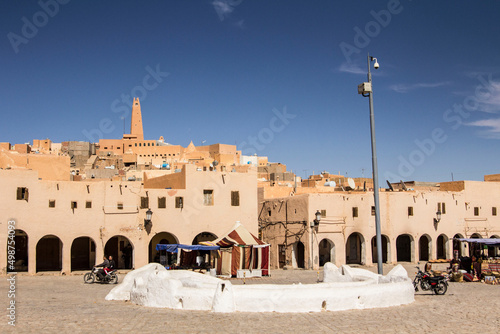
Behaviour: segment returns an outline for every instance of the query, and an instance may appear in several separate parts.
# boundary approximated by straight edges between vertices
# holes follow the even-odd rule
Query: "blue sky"
[[[357,85],[366,80],[368,52],[379,60],[380,68],[372,71],[379,175],[382,180],[450,181],[453,173],[454,179],[482,180],[484,174],[499,173],[498,141],[500,137],[500,29],[498,25],[499,2],[433,1],[302,1],[218,0],[196,1],[96,1],[42,0],[38,2],[4,1],[0,3],[0,47],[1,89],[3,121],[0,126],[0,140],[18,144],[48,137],[55,142],[70,140],[95,141],[99,138],[122,138],[124,118],[129,130],[131,96],[140,97],[146,139],[157,139],[162,135],[169,143],[187,146],[191,140],[197,145],[217,143],[236,144],[246,153],[269,156],[270,161],[281,162],[300,176],[325,170],[354,177],[371,176],[371,161],[368,99],[357,94]]]

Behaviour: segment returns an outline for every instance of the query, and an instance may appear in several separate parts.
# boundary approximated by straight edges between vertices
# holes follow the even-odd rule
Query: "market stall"
[[[215,257],[211,255],[213,251],[219,251],[220,247],[216,245],[195,245],[173,244],[156,244],[156,250],[160,252],[160,258],[164,258],[162,254],[169,253],[178,254],[179,258],[178,263],[173,268],[192,269],[209,269],[214,267],[215,263]],[[159,262],[163,265],[167,264],[166,263]]]
[[[496,283],[500,282],[500,238],[457,238],[453,239],[462,242],[467,242],[469,247],[469,257],[461,257],[461,267],[477,279],[483,279],[488,282]]]

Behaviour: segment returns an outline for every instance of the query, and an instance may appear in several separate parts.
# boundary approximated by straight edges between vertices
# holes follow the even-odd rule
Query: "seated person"
[[[109,260],[108,260],[105,255],[103,258],[103,263],[94,266],[97,268],[102,267],[103,269],[99,269],[97,273],[98,278],[99,278],[101,281],[106,273],[104,269],[104,268],[109,268]]]
[[[115,261],[114,261],[112,256],[110,254],[109,259],[109,263],[108,267],[104,267],[103,269],[106,275],[113,270],[114,270],[116,266]]]

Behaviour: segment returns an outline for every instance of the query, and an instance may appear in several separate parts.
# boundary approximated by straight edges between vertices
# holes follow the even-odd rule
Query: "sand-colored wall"
[[[60,180],[58,181],[70,180],[70,160],[69,156],[44,155],[40,154],[19,154],[15,152],[4,151],[0,150],[0,168],[25,168],[34,170],[38,172],[38,177],[43,180]]]

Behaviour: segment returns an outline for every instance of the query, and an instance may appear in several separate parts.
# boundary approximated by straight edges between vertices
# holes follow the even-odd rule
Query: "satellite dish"
[[[334,187],[332,188],[336,187],[336,182],[334,181],[327,181],[329,182],[325,182],[324,185],[324,186],[329,187]]]
[[[355,183],[353,179],[352,178],[348,178],[348,182],[347,180],[349,186],[351,189],[355,189]]]

